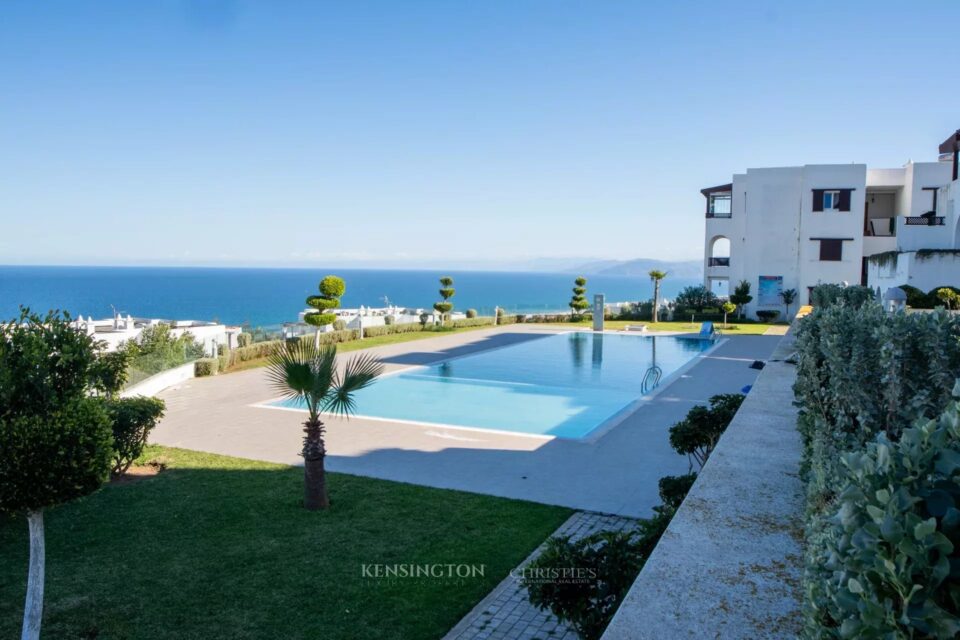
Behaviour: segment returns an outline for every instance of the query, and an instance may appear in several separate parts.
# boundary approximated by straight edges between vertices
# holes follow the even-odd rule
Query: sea
[[[176,320],[215,320],[226,324],[269,328],[296,319],[308,296],[316,293],[319,280],[330,273],[344,278],[347,287],[341,303],[344,308],[394,306],[428,309],[438,299],[439,277],[448,275],[454,279],[456,292],[453,301],[457,310],[475,309],[482,315],[491,314],[496,305],[512,313],[543,313],[566,310],[577,273],[556,273],[481,271],[450,271],[314,268],[234,268],[55,266],[0,266],[0,320],[16,318],[20,305],[42,312],[58,308],[75,316],[111,317],[114,310],[125,315]],[[646,276],[587,275],[587,297],[603,292],[607,302],[648,300],[652,297],[652,284]],[[668,279],[662,282],[662,295],[669,299],[683,287],[700,282],[689,279]]]

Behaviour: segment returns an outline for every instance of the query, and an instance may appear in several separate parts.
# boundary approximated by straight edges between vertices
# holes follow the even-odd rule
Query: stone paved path
[[[578,636],[574,630],[558,620],[548,611],[541,611],[528,602],[525,590],[512,574],[506,578],[455,627],[445,636],[443,640],[578,640]],[[602,530],[622,530],[634,526],[635,519],[586,512],[576,512],[553,535],[570,535],[577,539]],[[525,566],[541,552],[541,546],[528,557],[521,566]]]

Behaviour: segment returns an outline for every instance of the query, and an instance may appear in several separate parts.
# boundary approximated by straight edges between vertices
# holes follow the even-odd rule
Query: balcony
[[[729,267],[730,263],[730,257],[709,257],[708,260],[708,267]]]
[[[945,216],[925,216],[909,216],[905,217],[905,224],[908,226],[945,226]]]
[[[731,218],[732,216],[731,211],[722,212],[706,211],[706,218],[710,219],[721,218]]]

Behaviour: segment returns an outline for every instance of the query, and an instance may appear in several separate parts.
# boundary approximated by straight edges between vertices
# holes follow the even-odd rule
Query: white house
[[[170,320],[127,317],[117,314],[111,318],[96,320],[91,317],[84,319],[82,315],[73,323],[75,327],[103,342],[107,351],[115,351],[121,343],[138,339],[145,328],[159,324],[168,324],[171,328],[170,333],[174,338],[189,332],[196,341],[203,345],[208,355],[216,355],[218,346],[223,345],[233,348],[238,346],[237,336],[243,331],[240,327],[231,327],[212,322],[185,320]]]
[[[909,163],[897,169],[870,169],[865,164],[827,165],[750,169],[734,176],[731,183],[701,190],[706,202],[704,269],[705,285],[720,296],[727,296],[740,281],[749,282],[753,301],[745,307],[750,316],[763,309],[785,310],[779,295],[785,288],[798,291],[797,304],[808,304],[810,290],[819,283],[867,284],[882,289],[908,283],[926,291],[934,287],[960,284],[960,260],[952,253],[938,254],[933,261],[925,250],[938,249],[952,251],[958,248],[957,219],[953,203],[960,190],[956,185],[958,132],[940,148],[953,141],[952,154],[943,153],[939,162]]]

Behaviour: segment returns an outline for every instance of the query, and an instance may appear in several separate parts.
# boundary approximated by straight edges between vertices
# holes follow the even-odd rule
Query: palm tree
[[[268,377],[273,384],[285,397],[300,401],[309,413],[304,426],[303,448],[305,489],[304,507],[309,510],[323,509],[329,506],[325,482],[324,458],[326,453],[324,441],[324,424],[319,417],[324,411],[348,417],[355,407],[354,393],[370,385],[383,369],[383,365],[367,353],[350,359],[340,374],[338,370],[336,347],[332,345],[317,346],[307,341],[297,340],[285,343],[269,358]]]
[[[659,270],[651,270],[648,274],[654,285],[654,296],[652,314],[652,322],[657,322],[660,297],[660,291],[661,281],[667,276],[667,272]]]
[[[794,289],[787,289],[780,292],[780,296],[786,308],[786,318],[789,323],[789,310],[791,305],[796,299],[797,295],[797,291]]]

